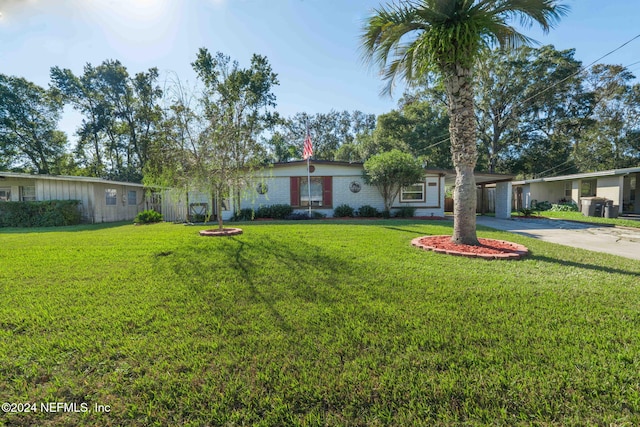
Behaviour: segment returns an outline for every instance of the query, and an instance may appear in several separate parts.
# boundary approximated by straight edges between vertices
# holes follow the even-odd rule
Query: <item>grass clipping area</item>
[[[451,224],[389,220],[366,222],[325,222],[243,224],[244,235],[204,240],[195,228],[166,224],[138,227],[129,225],[2,231],[0,257],[0,394],[4,402],[37,404],[36,411],[0,412],[0,426],[38,426],[371,425],[636,425],[640,423],[640,262],[551,244],[481,228],[479,236],[518,242],[528,246],[532,254],[522,261],[505,263],[455,257],[417,250],[408,243],[417,236],[451,233]],[[43,411],[41,404],[67,403],[60,411]]]

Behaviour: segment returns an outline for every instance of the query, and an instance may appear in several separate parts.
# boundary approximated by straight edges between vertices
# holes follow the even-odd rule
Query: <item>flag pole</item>
[[[311,220],[311,190],[310,171],[310,157],[307,157],[307,162],[308,182],[307,180],[308,186],[308,215]]]
[[[307,179],[308,195],[308,215],[311,220],[311,206],[312,202],[311,199],[311,191],[310,168],[310,159],[312,151],[312,144],[309,129],[308,123],[305,119],[306,132],[305,143],[305,155],[307,162],[307,175],[308,181]]]

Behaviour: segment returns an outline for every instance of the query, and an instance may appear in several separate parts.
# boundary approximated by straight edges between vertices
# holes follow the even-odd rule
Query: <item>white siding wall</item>
[[[94,201],[93,184],[85,182],[73,181],[43,180],[36,180],[36,194],[37,200],[81,200],[80,208],[83,222],[93,222],[93,209]]]
[[[314,208],[313,210],[331,217],[335,208],[340,205],[346,204],[357,210],[364,205],[370,205],[381,211],[384,209],[384,201],[376,187],[366,185],[362,177],[362,165],[352,165],[312,164],[315,168],[311,177],[332,176],[332,207],[324,209]],[[290,177],[307,177],[307,164],[295,164],[288,166],[279,166],[266,170],[262,179],[255,182],[248,190],[244,196],[241,204],[242,208],[251,208],[256,209],[262,206],[278,204],[291,204],[290,183]],[[425,180],[426,196],[426,201],[418,203],[400,203],[398,199],[394,201],[393,207],[398,208],[402,206],[416,206],[416,216],[444,216],[444,178],[437,175],[428,175]],[[263,195],[257,193],[256,188],[259,182],[265,183],[268,187],[268,192]],[[360,185],[361,190],[357,193],[351,192],[351,185],[354,181]],[[296,208],[297,211],[303,211],[307,208]]]
[[[542,202],[547,201],[553,204],[558,203],[561,199],[565,197],[565,192],[564,194],[565,186],[564,181],[558,181],[554,182],[548,182],[530,183],[530,197],[527,206],[530,206],[532,200],[537,200],[537,202]]]
[[[93,183],[94,205],[94,214],[93,219],[95,223],[125,221],[132,221],[139,212],[145,209],[143,189],[141,187],[124,185],[119,183]],[[116,205],[106,205],[106,189],[116,189]],[[136,205],[128,205],[128,190],[136,191]]]
[[[611,177],[602,177],[597,179],[597,189],[596,196],[605,198],[613,201],[613,205],[621,205],[621,194],[623,186],[623,176],[613,176]]]

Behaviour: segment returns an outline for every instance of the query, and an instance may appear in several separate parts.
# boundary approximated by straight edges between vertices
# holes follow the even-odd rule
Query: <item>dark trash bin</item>
[[[603,217],[603,210],[605,199],[598,197],[583,197],[581,200],[581,210],[584,216],[588,216]]]
[[[613,201],[612,200],[608,200],[605,202],[603,216],[606,218],[617,218],[618,216],[619,205],[613,205]]]

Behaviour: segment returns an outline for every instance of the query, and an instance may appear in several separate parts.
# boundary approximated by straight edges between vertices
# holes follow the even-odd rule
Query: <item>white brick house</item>
[[[365,204],[384,211],[384,201],[377,188],[363,183],[363,165],[359,163],[324,161],[312,161],[310,165],[311,191],[311,208],[329,217],[333,216],[333,211],[337,206],[345,204],[357,209]],[[264,169],[251,192],[242,200],[242,207],[257,207],[275,204],[288,204],[300,212],[309,208],[309,196],[307,164],[304,160],[285,163],[279,163]],[[410,187],[404,188],[392,204],[392,209],[407,206],[416,207],[416,216],[444,216],[444,173],[425,171],[425,179]]]
[[[371,205],[380,211],[384,210],[384,201],[377,188],[363,183],[363,163],[353,163],[315,160],[310,162],[311,192],[311,209],[332,218],[335,207],[345,204],[357,209],[364,205]],[[306,161],[295,161],[286,163],[277,163],[266,167],[258,173],[255,180],[242,194],[240,207],[257,209],[262,206],[281,204],[293,206],[294,211],[305,212],[309,207],[309,189],[307,185],[308,178]],[[416,207],[415,216],[429,216],[444,217],[444,184],[445,174],[440,171],[427,171],[423,181],[403,190],[393,203],[392,208],[407,206]],[[186,216],[186,204],[183,197],[164,195],[162,209],[165,220],[172,221],[184,220]],[[189,194],[189,205],[199,206],[205,204],[209,207],[213,205],[210,196],[194,192]],[[223,206],[223,219],[228,221],[233,215],[230,206],[231,202],[226,201]]]

